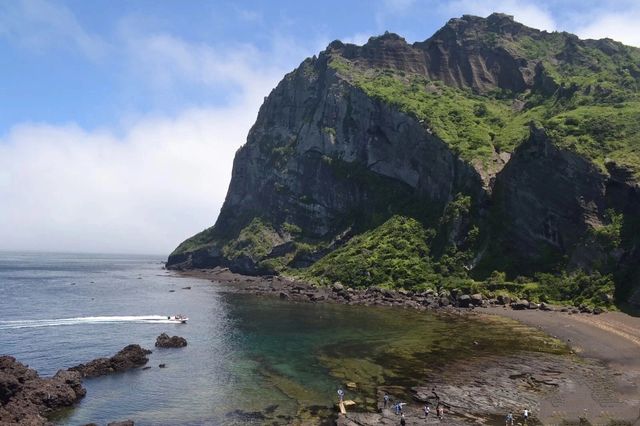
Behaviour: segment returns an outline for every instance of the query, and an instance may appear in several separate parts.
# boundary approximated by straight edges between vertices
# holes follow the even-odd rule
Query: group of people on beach
[[[406,421],[403,408],[408,403],[398,401],[390,408],[393,408],[396,415],[400,415],[400,426],[406,426]],[[432,392],[436,400],[436,414],[439,420],[444,419],[444,405],[433,388]],[[514,426],[514,416],[512,412],[510,412],[506,415],[505,422],[505,426]],[[430,403],[426,402],[423,409],[425,421],[429,418],[431,411]],[[383,398],[383,409],[389,408],[390,398],[389,394],[385,391]],[[523,421],[526,425],[531,412],[525,408],[522,415]],[[338,389],[339,402],[344,402],[344,390]]]
[[[506,417],[505,420],[505,426],[514,426],[514,416],[512,412],[509,412]],[[525,408],[523,412],[522,417],[524,424],[527,424],[528,419],[530,415],[530,411],[529,410]]]
[[[405,402],[397,401],[392,407],[396,415],[400,415],[400,425],[403,426],[406,424],[405,416],[403,410],[403,406],[407,404]],[[444,404],[441,403],[437,397],[436,414],[438,419],[442,420],[444,416]],[[428,419],[431,412],[431,408],[429,402],[426,402],[423,408],[423,411],[425,416],[425,420]],[[390,402],[390,396],[385,392],[383,399],[383,409],[388,409]]]
[[[398,400],[392,407],[394,410],[396,415],[400,415],[400,426],[405,426],[406,422],[403,410],[403,406],[407,404]],[[436,400],[436,415],[440,421],[444,418],[444,405],[441,401],[434,388],[432,391]],[[505,422],[505,426],[514,426],[514,416],[512,412],[509,412],[506,417]],[[423,409],[425,421],[430,417],[431,411],[430,403],[426,402]],[[388,409],[390,402],[390,396],[385,391],[383,398],[383,409]],[[531,412],[526,407],[522,414],[522,419],[525,425],[527,423]]]

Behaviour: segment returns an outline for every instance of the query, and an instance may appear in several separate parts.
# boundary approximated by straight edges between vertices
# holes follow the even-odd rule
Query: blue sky
[[[508,12],[525,24],[548,30],[566,30],[588,38],[610,37],[640,47],[640,33],[635,28],[640,19],[640,4],[636,1],[559,1],[393,0],[305,2],[297,1],[138,1],[102,0],[86,1],[0,0],[0,212],[0,249],[168,253],[182,239],[214,223],[227,188],[234,151],[242,144],[263,99],[285,73],[335,39],[358,43],[387,30],[397,32],[410,41],[425,40],[450,18],[467,13],[485,16],[494,11]]]

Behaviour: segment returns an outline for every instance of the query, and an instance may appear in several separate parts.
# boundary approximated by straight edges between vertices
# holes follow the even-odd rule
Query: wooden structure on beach
[[[340,414],[344,415],[347,413],[346,408],[346,407],[350,406],[354,406],[357,404],[352,400],[345,400],[343,401],[339,401],[337,405],[339,410]]]

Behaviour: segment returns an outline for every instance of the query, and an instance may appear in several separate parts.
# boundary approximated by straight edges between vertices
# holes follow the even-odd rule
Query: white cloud
[[[230,176],[234,152],[244,141],[247,131],[254,120],[258,105],[253,99],[227,108],[189,110],[174,118],[152,117],[144,119],[127,129],[123,137],[116,137],[108,131],[87,132],[74,125],[60,126],[25,124],[16,127],[0,141],[0,197],[3,201],[0,211],[0,248],[108,252],[167,253],[185,238],[213,224],[224,199]]]
[[[369,34],[370,33],[357,33],[340,39],[340,40],[345,43],[349,43],[361,46],[367,43],[369,38],[374,35],[373,33]]]
[[[168,34],[156,34],[140,37],[127,37],[128,59],[134,73],[140,74],[137,77],[152,83],[158,88],[166,87],[187,82],[210,87],[221,85],[241,85],[244,91],[263,90],[266,83],[273,84],[281,77],[282,68],[272,69],[265,63],[258,63],[265,58],[252,45],[228,46],[223,49],[208,45],[188,43]]]
[[[640,5],[636,5],[636,9],[630,9],[623,13],[607,13],[599,14],[590,22],[582,26],[578,26],[574,32],[582,38],[591,38],[595,39],[606,38],[611,38],[626,44],[640,47],[640,31],[638,31],[638,24],[640,21]]]
[[[168,253],[186,238],[214,224],[227,191],[234,154],[244,142],[264,98],[288,70],[315,51],[316,45],[305,48],[284,37],[273,36],[268,51],[261,51],[251,45],[230,45],[218,46],[190,42],[166,33],[144,33],[133,30],[129,22],[118,29],[113,45],[118,59],[126,63],[126,78],[136,84],[148,85],[156,92],[176,92],[186,85],[216,92],[217,107],[193,107],[171,116],[145,116],[123,117],[126,122],[122,128],[87,130],[72,124],[23,123],[16,125],[4,136],[0,135],[0,201],[0,249],[109,252]]]
[[[97,60],[104,56],[109,48],[108,44],[99,37],[88,32],[78,21],[72,12],[64,6],[41,0],[17,0],[4,2],[0,6],[0,37],[6,37],[21,46],[36,50],[59,49],[73,49],[93,60]]]
[[[552,31],[557,29],[557,25],[550,11],[547,10],[542,3],[534,4],[528,1],[520,0],[459,0],[457,1],[449,2],[441,6],[443,11],[450,16],[457,17],[466,14],[475,15],[485,17],[495,12],[500,12],[509,14],[514,16],[515,20],[528,26],[543,30]]]

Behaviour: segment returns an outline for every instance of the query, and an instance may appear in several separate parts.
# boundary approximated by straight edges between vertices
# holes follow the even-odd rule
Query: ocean
[[[88,395],[76,406],[51,418],[59,425],[74,425],[132,419],[139,425],[177,425],[289,424],[296,419],[306,424],[331,417],[338,387],[346,390],[348,399],[356,400],[358,410],[375,410],[379,386],[394,386],[409,399],[411,387],[420,384],[425,374],[458,358],[525,350],[523,343],[537,333],[511,322],[489,322],[403,309],[288,302],[273,298],[234,293],[228,287],[205,280],[185,277],[163,269],[163,258],[156,256],[20,253],[0,253],[0,354],[9,354],[48,377],[58,370],[113,354],[132,342],[154,351],[146,368],[83,381]],[[187,338],[188,347],[176,349],[155,349],[155,338],[162,332]],[[181,312],[190,318],[188,324],[171,324],[164,318]],[[347,382],[356,382],[357,390],[345,388]]]

